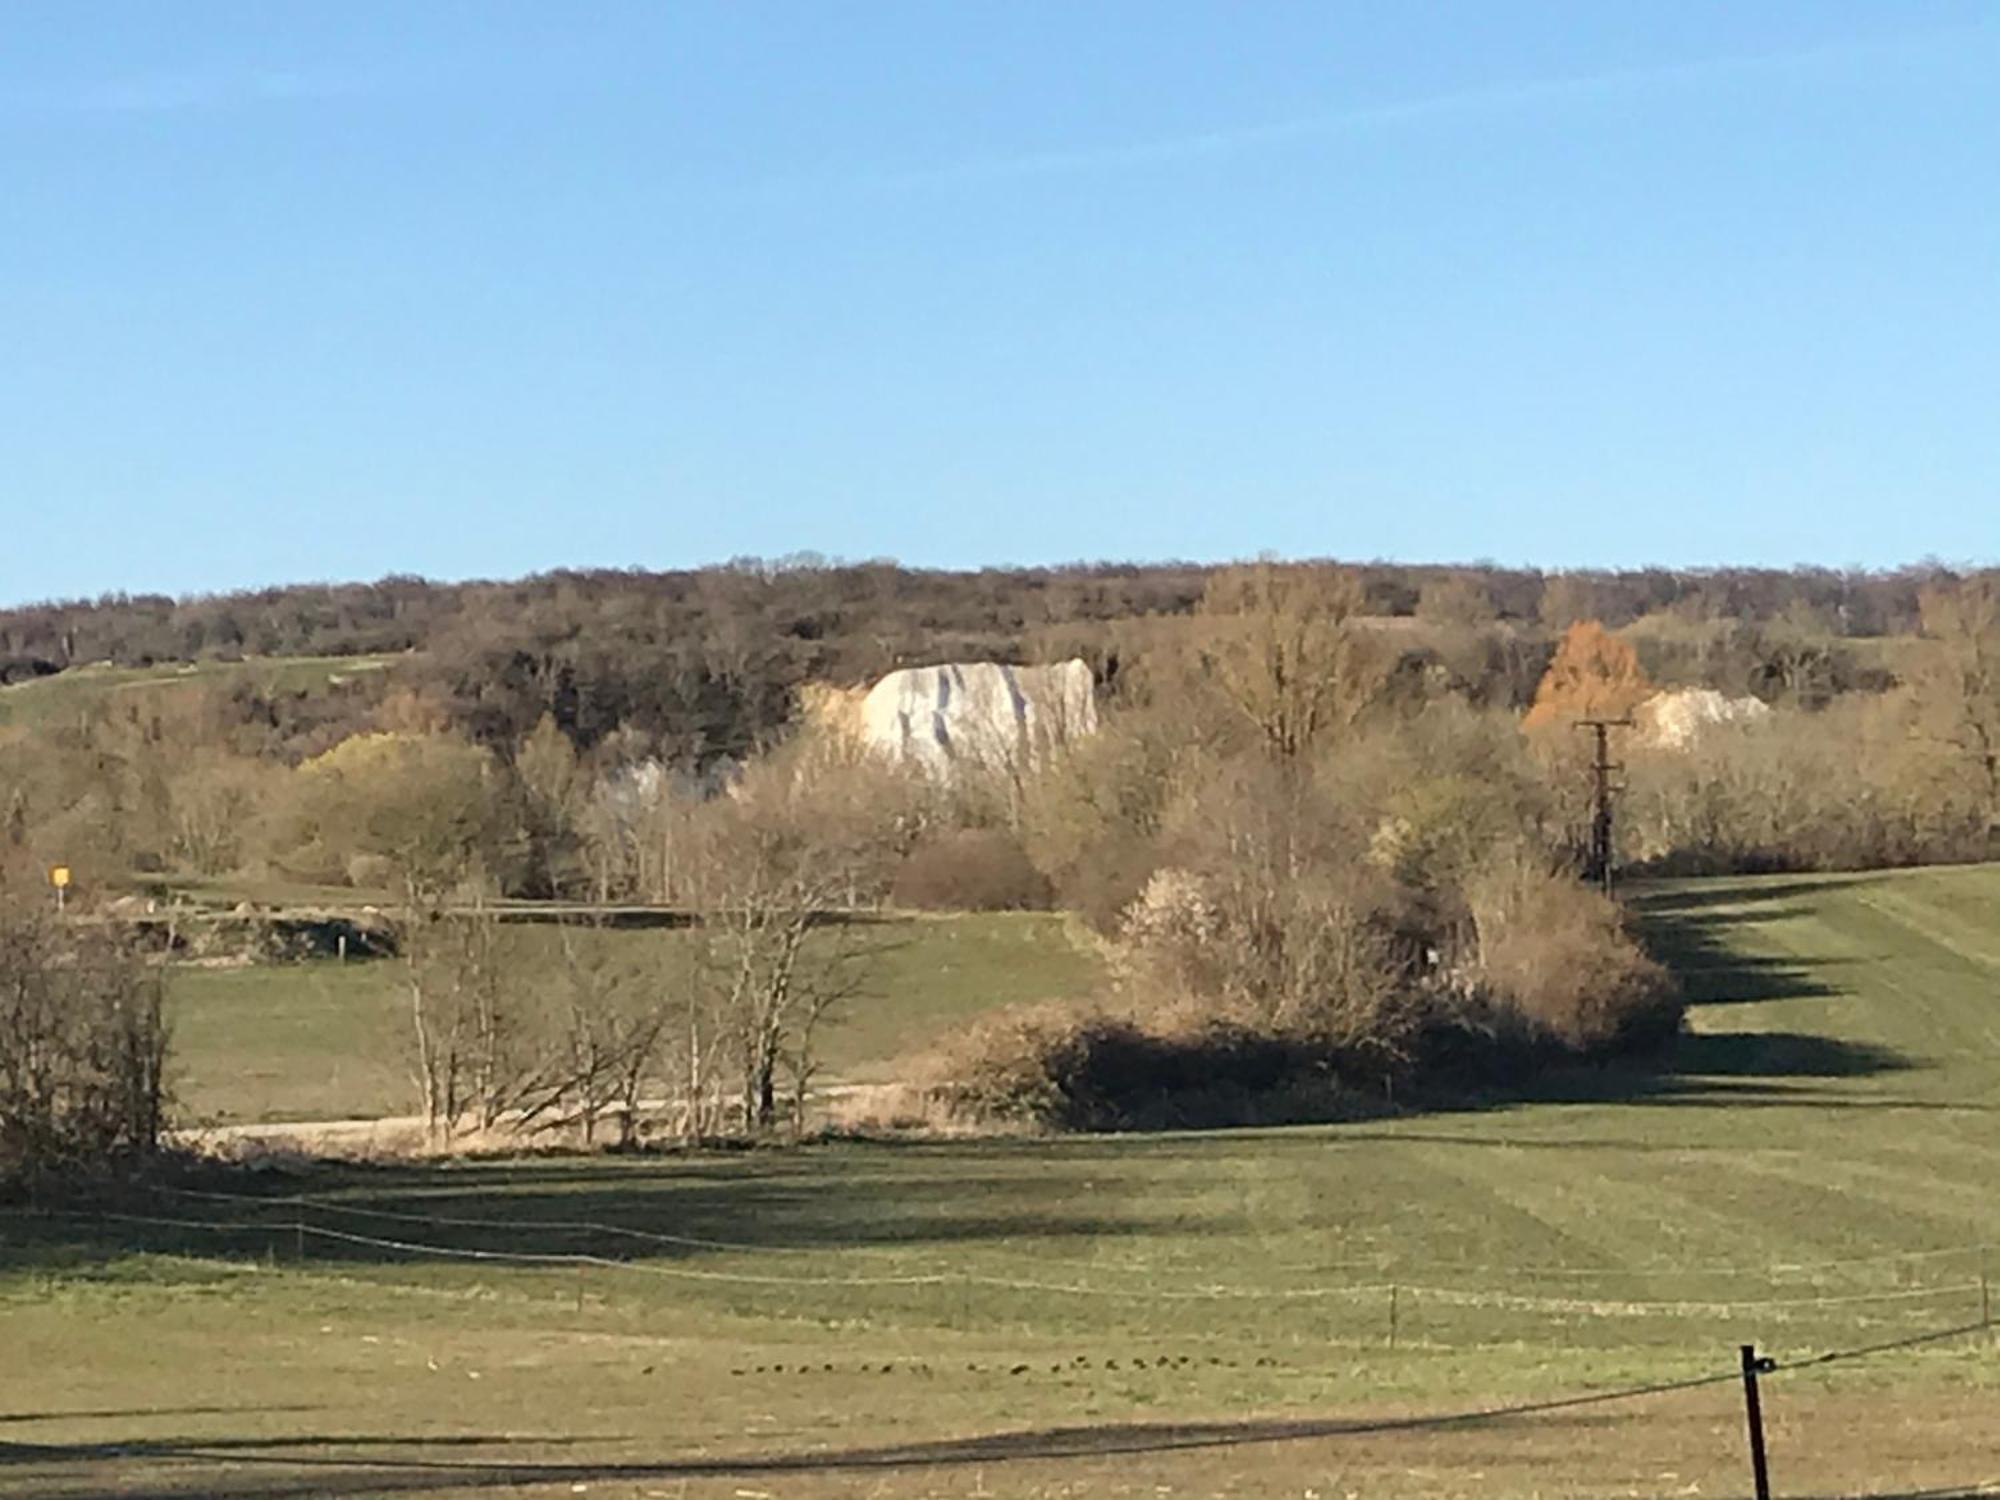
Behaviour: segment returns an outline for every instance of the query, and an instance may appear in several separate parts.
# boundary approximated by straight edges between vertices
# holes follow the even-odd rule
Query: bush
[[[1364,1062],[1322,1039],[1289,1035],[1193,1015],[1143,1020],[1102,1012],[1039,1005],[1006,1011],[985,1019],[919,1068],[920,1088],[954,1117],[1067,1130],[1171,1129],[1329,1120],[1359,1113],[1362,1096],[1346,1080],[1366,1073]]]
[[[1047,908],[1052,898],[1050,884],[1029,859],[1017,839],[1002,831],[985,829],[952,830],[915,848],[903,861],[892,884],[891,901],[898,907],[940,911],[997,911]]]
[[[1080,914],[1098,933],[1113,933],[1125,908],[1137,897],[1160,860],[1156,840],[1161,814],[1180,778],[1179,747],[1162,717],[1141,712],[1111,718],[1095,736],[1073,743],[1038,768],[1023,788],[1021,834],[1026,848],[1064,906]]]
[[[40,898],[0,886],[0,1082],[0,1183],[33,1183],[44,1178],[110,1167],[155,1151],[163,1124],[167,1039],[159,975],[109,929],[58,919]]]
[[[1169,811],[1165,837],[1179,858],[1140,894],[1120,930],[1129,971],[1158,997],[1199,1002],[1211,1014],[1233,1017],[1260,1029],[1317,1034],[1392,1048],[1407,1017],[1402,1003],[1412,946],[1404,932],[1407,895],[1368,861],[1360,821],[1308,771],[1260,755],[1221,761]]]
[[[400,872],[395,861],[383,855],[358,851],[347,858],[343,872],[349,885],[361,890],[394,890]]]
[[[1661,1045],[1679,1029],[1680,1006],[1637,950],[1607,983],[1558,983],[1538,967],[1500,975],[1520,988],[1519,998],[1494,993],[1412,1007],[1414,1019],[1392,1048],[1369,1036],[1351,1038],[1204,1011],[1192,1003],[1147,1015],[1049,1005],[1017,1008],[988,1016],[913,1067],[914,1093],[931,1109],[918,1112],[926,1121],[1076,1131],[1184,1129],[1335,1121],[1363,1117],[1399,1106],[1450,1106],[1483,1095],[1516,1091],[1553,1066]]]
[[[1517,860],[1505,862],[1473,879],[1467,893],[1476,933],[1476,982],[1481,991],[1542,1036],[1579,1055],[1643,1047],[1671,1037],[1681,1024],[1682,1006],[1665,970],[1648,956],[1626,930],[1622,907],[1571,877]]]
[[[1981,859],[1989,854],[1977,792],[1958,776],[1952,749],[1924,731],[1917,704],[1904,698],[1844,701],[1824,710],[1779,709],[1758,722],[1714,726],[1687,749],[1642,751],[1631,758],[1631,790],[1620,813],[1627,862],[1655,874],[1686,874],[1845,869]]]
[[[1384,912],[1363,902],[1314,899],[1327,871],[1290,858],[1310,845],[1293,845],[1282,864],[1308,896],[1294,899],[1274,880],[1231,891],[1227,879],[1174,866],[1159,870],[1125,916],[1119,948],[1125,993],[1119,1009],[1023,1008],[991,1016],[918,1066],[922,1094],[950,1117],[1067,1130],[1184,1128],[1350,1118],[1389,1103],[1450,1104],[1490,1091],[1513,1091],[1552,1066],[1658,1048],[1678,1033],[1683,1008],[1666,975],[1625,929],[1622,908],[1575,879],[1518,855],[1497,860],[1466,883],[1471,939],[1412,963],[1392,959],[1393,939],[1375,929]],[[1241,819],[1231,818],[1242,858],[1253,863],[1254,846]]]
[[[293,772],[294,847],[302,851],[286,861],[296,866],[325,862],[338,881],[347,877],[349,860],[358,854],[388,861],[412,887],[433,895],[460,883],[471,869],[496,865],[504,837],[504,814],[492,757],[482,749],[449,736],[381,733],[352,736]]]

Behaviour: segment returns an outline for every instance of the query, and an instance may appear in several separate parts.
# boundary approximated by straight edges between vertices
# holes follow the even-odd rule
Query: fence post
[[[1751,1459],[1756,1500],[1771,1500],[1758,1382],[1758,1375],[1775,1368],[1774,1361],[1756,1356],[1754,1344],[1743,1344],[1740,1349]]]
[[[1399,1286],[1392,1283],[1390,1289],[1388,1333],[1388,1347],[1392,1352],[1397,1346],[1399,1314]]]

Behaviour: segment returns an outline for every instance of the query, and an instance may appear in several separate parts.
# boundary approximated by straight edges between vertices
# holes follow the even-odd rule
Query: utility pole
[[[1592,767],[1594,782],[1595,805],[1586,877],[1599,883],[1607,896],[1612,895],[1615,852],[1613,832],[1613,795],[1624,788],[1612,782],[1613,775],[1624,770],[1623,763],[1613,763],[1609,757],[1609,733],[1612,728],[1633,728],[1634,721],[1629,717],[1614,718],[1584,718],[1576,721],[1577,727],[1593,730],[1595,751]]]

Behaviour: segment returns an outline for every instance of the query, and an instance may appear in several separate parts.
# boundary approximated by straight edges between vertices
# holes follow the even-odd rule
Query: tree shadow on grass
[[[96,1446],[26,1445],[14,1460],[0,1444],[0,1462],[63,1467],[135,1458],[171,1461],[186,1475],[185,1465],[213,1462],[216,1469],[183,1479],[124,1474],[102,1488],[68,1486],[59,1491],[68,1500],[182,1500],[197,1494],[219,1500],[304,1496],[416,1494],[437,1491],[507,1490],[523,1486],[707,1479],[721,1480],[979,1467],[1034,1461],[1070,1463],[1312,1440],[1381,1436],[1428,1430],[1497,1428],[1525,1420],[1604,1433],[1616,1427],[1619,1417],[1564,1411],[1602,1399],[1586,1396],[1500,1409],[1396,1417],[1260,1419],[1205,1422],[1114,1422],[1021,1430],[937,1440],[792,1452],[589,1462],[398,1458],[334,1452],[310,1456],[296,1447],[402,1443],[396,1438],[289,1439],[141,1444],[123,1454]]]
[[[707,1161],[608,1158],[385,1167],[327,1166],[276,1173],[208,1168],[117,1189],[67,1193],[26,1212],[0,1212],[0,1270],[119,1277],[139,1273],[118,1263],[137,1253],[342,1264],[416,1265],[457,1259],[499,1270],[602,1260],[639,1261],[695,1292],[703,1284],[784,1287],[824,1277],[886,1287],[959,1244],[1015,1240],[1092,1242],[1164,1232],[1195,1233],[1163,1207],[1158,1217],[1123,1203],[1115,1215],[1099,1212],[1074,1179],[1023,1151],[961,1147],[946,1160],[900,1151],[772,1154]],[[831,1271],[818,1263],[826,1253],[861,1252]]]
[[[1577,1445],[1612,1442],[1628,1414],[1567,1412],[1562,1409],[1602,1399],[1586,1396],[1491,1411],[1381,1418],[1307,1418],[1173,1423],[1110,1422],[869,1447],[649,1460],[510,1461],[503,1453],[490,1458],[395,1456],[337,1451],[342,1446],[402,1445],[406,1439],[353,1437],[266,1441],[166,1441],[124,1458],[174,1467],[103,1472],[121,1456],[61,1445],[32,1445],[14,1459],[0,1445],[0,1464],[37,1465],[49,1493],[76,1500],[281,1500],[285,1497],[414,1495],[441,1492],[513,1491],[528,1486],[568,1486],[573,1492],[594,1484],[704,1480],[769,1481],[782,1478],[998,1467],[1019,1463],[1074,1464],[1305,1441],[1325,1442],[1447,1430],[1487,1432],[1529,1424],[1566,1431]],[[1869,1492],[1865,1500],[1948,1500],[1987,1492],[1974,1486]],[[452,1446],[446,1439],[409,1443],[412,1448]],[[335,1449],[318,1455],[295,1450],[315,1443]],[[517,1440],[474,1438],[459,1441],[500,1445]]]
[[[506,1448],[512,1446],[563,1448],[587,1444],[630,1441],[625,1435],[572,1436],[477,1433],[442,1435],[400,1436],[341,1433],[306,1433],[281,1436],[234,1438],[140,1438],[58,1443],[0,1439],[0,1468],[33,1463],[144,1459],[181,1456],[195,1450],[216,1456],[246,1454],[253,1460],[271,1461],[294,1450],[335,1448],[410,1449]],[[76,1414],[58,1414],[39,1420],[70,1420]],[[263,1411],[284,1411],[298,1408],[272,1407]]]
[[[1552,1070],[1491,1103],[1591,1104],[1629,1102],[1656,1105],[1744,1108],[1767,1107],[1863,1108],[1984,1108],[1845,1091],[1831,1085],[1917,1069],[1923,1065],[1893,1048],[1820,1034],[1789,1031],[1684,1032],[1656,1059],[1633,1059]]]
[[[42,1411],[8,1412],[0,1409],[0,1425],[54,1422],[90,1421],[117,1421],[198,1415],[236,1415],[248,1412],[263,1413],[295,1413],[319,1410],[318,1406],[310,1404],[245,1405],[209,1405],[119,1408],[115,1409],[61,1409]]]
[[[1878,873],[1857,872],[1793,877],[1724,876],[1700,877],[1665,883],[1645,883],[1628,887],[1635,905],[1649,912],[1711,911],[1720,906],[1768,908],[1801,899],[1822,900],[1829,892],[1879,883],[1884,877]]]
[[[1635,903],[1646,945],[1674,974],[1689,1006],[1827,997],[1839,993],[1826,971],[1837,967],[1841,960],[1805,960],[1743,953],[1737,943],[1744,930],[1802,914],[1785,899],[1801,889],[1790,884],[1746,887],[1726,885],[1713,891],[1683,889],[1642,895]]]
[[[1919,1068],[1921,1062],[1886,1046],[1793,1029],[1683,1032],[1657,1056],[1555,1069],[1481,1102],[1486,1105],[1635,1102],[1656,1105],[1719,1107],[1914,1108],[1962,1107],[1843,1091],[1838,1084]],[[1716,881],[1641,893],[1634,902],[1648,949],[1671,970],[1690,1008],[1840,996],[1839,970],[1857,959],[1807,959],[1742,952],[1746,934],[1757,927],[1804,914],[1796,899],[1867,882],[1866,876],[1835,881]]]
[[[1832,1079],[1865,1077],[1909,1069],[1915,1064],[1892,1048],[1810,1033],[1777,1031],[1773,1032],[1702,1032],[1685,1034],[1677,1040],[1669,1069],[1674,1075],[1710,1078]]]
[[[1992,1106],[1838,1091],[1832,1084],[1916,1066],[1889,1050],[1861,1047],[1803,1034],[1722,1033],[1681,1038],[1680,1058],[1649,1066],[1635,1062],[1578,1066],[1549,1072],[1513,1089],[1500,1090],[1461,1110],[1439,1110],[1439,1114],[1476,1113],[1527,1105],[1582,1105],[1627,1104],[1649,1108],[1756,1109],[1987,1111]],[[1557,1149],[1588,1145],[1664,1151],[1682,1150],[1684,1143],[1669,1137],[1654,1139],[1587,1140],[1565,1137],[1544,1143]],[[1483,1142],[1467,1139],[1465,1144],[1520,1145],[1519,1141],[1497,1138]],[[1682,1071],[1696,1058],[1714,1071]]]

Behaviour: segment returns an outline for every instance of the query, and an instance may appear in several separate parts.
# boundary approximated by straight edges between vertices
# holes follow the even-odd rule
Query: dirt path
[[[502,1126],[488,1131],[471,1130],[456,1132],[445,1146],[431,1140],[424,1116],[411,1114],[368,1118],[255,1122],[190,1127],[172,1132],[173,1143],[205,1154],[241,1158],[276,1155],[355,1160],[462,1154],[471,1151],[581,1144],[580,1130],[574,1126],[549,1126],[538,1121],[525,1129]],[[893,1084],[829,1084],[812,1091],[809,1102],[822,1114],[833,1105],[883,1097],[900,1086]],[[677,1117],[685,1105],[678,1097],[640,1101],[639,1112],[645,1122],[669,1122]],[[617,1127],[600,1119],[599,1139],[605,1139]]]

